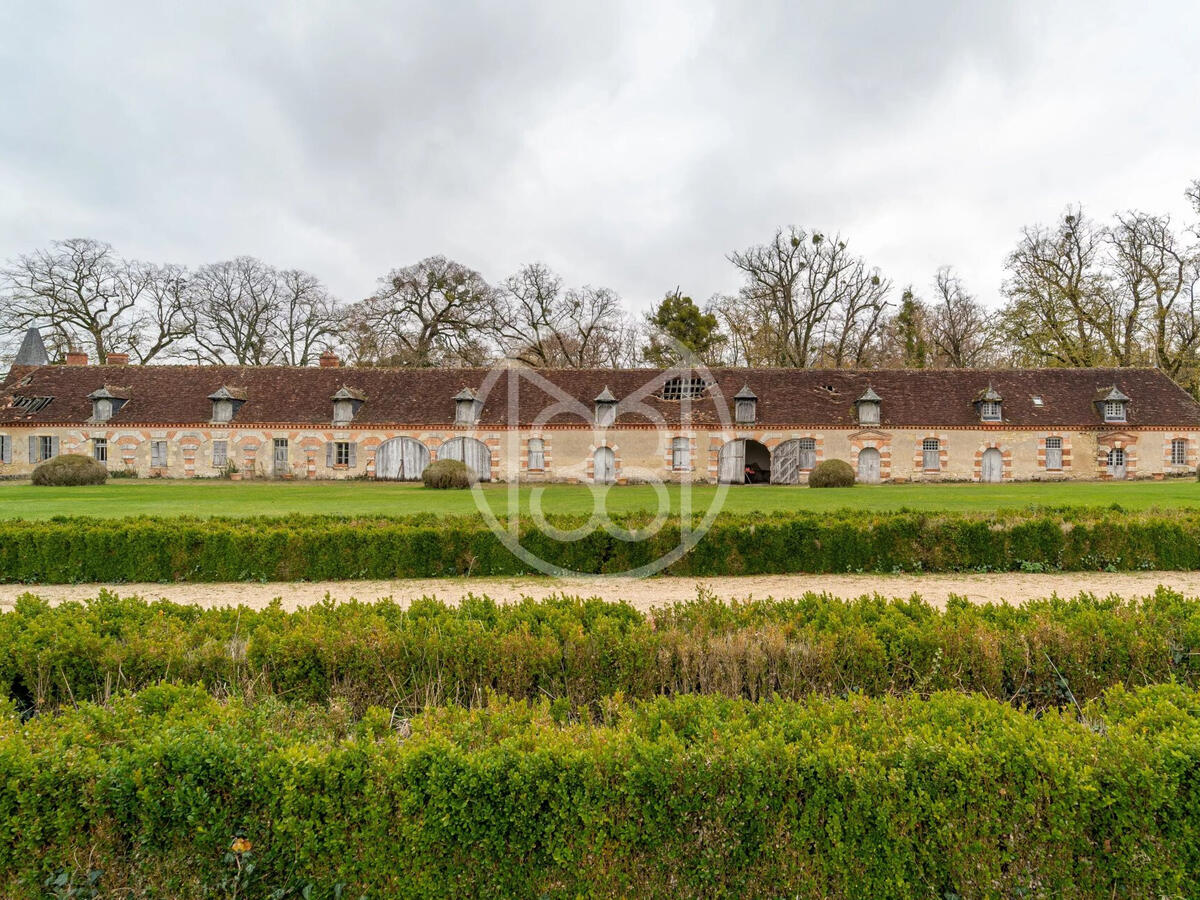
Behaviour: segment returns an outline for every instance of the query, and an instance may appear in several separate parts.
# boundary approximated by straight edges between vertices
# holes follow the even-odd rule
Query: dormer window
[[[208,396],[213,405],[212,414],[212,423],[226,423],[232,421],[240,407],[246,401],[246,395],[244,390],[223,385],[219,390]]]
[[[478,402],[474,393],[468,388],[464,388],[454,397],[455,403],[455,426],[466,427],[475,425],[478,418]]]
[[[659,393],[660,398],[664,400],[675,401],[700,398],[708,387],[708,382],[702,377],[694,376],[692,377],[673,377],[666,380]]]
[[[880,416],[881,398],[869,386],[866,391],[855,401],[858,425],[875,426],[880,425]]]
[[[989,384],[988,388],[975,399],[981,422],[1002,422],[1002,396]]]
[[[1122,423],[1127,422],[1129,397],[1124,394],[1114,385],[1109,389],[1098,393],[1096,402],[1100,408],[1104,422],[1111,423]]]
[[[735,405],[735,423],[741,425],[753,425],[757,419],[757,397],[748,386],[744,386],[734,397]]]
[[[333,407],[333,425],[344,425],[351,422],[366,398],[361,392],[343,385],[332,397]]]
[[[124,390],[104,385],[87,396],[93,405],[92,422],[107,422],[128,401],[128,395]]]
[[[606,385],[602,393],[595,398],[595,423],[597,427],[612,427],[615,423],[617,404],[617,400]]]

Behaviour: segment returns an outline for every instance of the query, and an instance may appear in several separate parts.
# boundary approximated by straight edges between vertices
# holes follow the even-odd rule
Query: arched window
[[[708,388],[708,383],[702,377],[672,377],[665,382],[659,394],[661,399],[678,401],[685,398],[692,399],[699,397]]]

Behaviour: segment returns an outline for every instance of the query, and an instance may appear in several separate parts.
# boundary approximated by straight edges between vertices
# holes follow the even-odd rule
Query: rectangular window
[[[751,399],[738,399],[735,404],[735,415],[736,423],[741,424],[753,424],[756,419],[756,401]]]
[[[108,459],[108,447],[106,438],[92,438],[93,458],[99,462],[106,463]]]
[[[334,462],[335,466],[350,466],[350,443],[345,441],[335,442],[334,453]]]
[[[212,460],[212,466],[219,468],[224,468],[228,462],[228,443],[224,440],[218,440],[213,442]]]
[[[1048,470],[1061,470],[1063,462],[1062,443],[1062,437],[1047,437],[1045,443],[1045,468]]]
[[[862,425],[878,425],[880,421],[880,404],[875,402],[863,401],[858,404],[858,423]]]
[[[155,440],[151,442],[151,468],[167,468],[167,442],[164,440]]]
[[[612,427],[615,423],[616,407],[616,403],[598,403],[595,410],[596,424],[599,427]]]
[[[527,445],[528,453],[528,459],[527,468],[531,471],[543,471],[545,467],[544,454],[544,443],[543,439],[537,438],[530,438]]]
[[[800,470],[810,470],[814,468],[816,464],[816,443],[814,438],[800,438],[798,442],[799,458],[798,462]]]
[[[218,422],[227,422],[231,421],[233,413],[233,405],[231,400],[215,400],[213,403],[213,421]]]
[[[1126,418],[1125,402],[1119,400],[1115,401],[1110,400],[1105,402],[1104,407],[1104,418],[1106,422],[1124,422]]]
[[[996,401],[985,401],[981,403],[981,417],[982,421],[998,422],[1002,420],[1001,409],[1001,403]]]
[[[0,435],[0,464],[11,464],[12,460],[12,440],[10,436],[6,435]]]
[[[1187,466],[1187,455],[1188,443],[1186,439],[1174,439],[1171,443],[1171,452],[1170,457],[1172,466]]]
[[[922,443],[923,467],[925,471],[936,471],[940,470],[940,441],[937,439],[924,439]]]
[[[45,461],[54,458],[56,454],[56,440],[51,436],[40,436],[38,439],[39,447],[37,461]]]
[[[684,471],[690,469],[690,440],[686,437],[675,437],[672,442],[672,468],[677,471]]]

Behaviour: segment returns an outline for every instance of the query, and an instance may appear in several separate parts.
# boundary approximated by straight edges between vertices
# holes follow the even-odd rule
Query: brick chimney
[[[71,349],[65,355],[64,361],[66,365],[77,366],[84,366],[88,365],[89,359],[87,352]]]
[[[319,366],[323,368],[336,367],[340,367],[340,360],[337,354],[330,350],[326,350],[321,355],[319,359]]]
[[[129,364],[129,354],[127,353],[109,352],[106,357],[106,365],[124,366]]]

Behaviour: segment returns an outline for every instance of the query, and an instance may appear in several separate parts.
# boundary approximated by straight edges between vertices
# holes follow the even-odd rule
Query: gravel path
[[[54,602],[91,598],[104,586],[122,595],[214,606],[243,604],[260,608],[278,596],[287,610],[323,601],[327,593],[336,600],[355,598],[365,601],[388,597],[404,602],[431,595],[453,603],[470,592],[510,603],[526,595],[539,598],[558,593],[627,601],[641,610],[695,598],[699,590],[706,590],[723,599],[736,599],[797,596],[808,591],[825,591],[844,598],[876,593],[891,597],[906,597],[918,593],[930,602],[942,606],[951,594],[964,596],[975,602],[1004,601],[1015,603],[1051,595],[1071,596],[1085,590],[1100,595],[1145,596],[1161,584],[1192,596],[1200,596],[1200,572],[1103,573],[910,575],[807,575],[720,577],[710,578],[658,577],[646,579],[599,578],[427,579],[387,581],[344,581],[309,583],[130,584],[118,585],[0,585],[0,609],[10,608],[17,597],[29,591]]]

